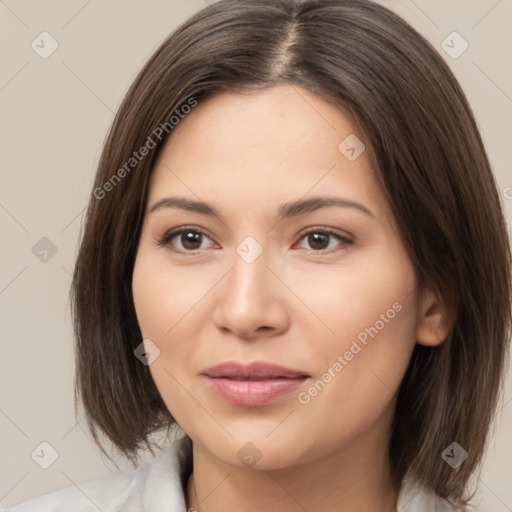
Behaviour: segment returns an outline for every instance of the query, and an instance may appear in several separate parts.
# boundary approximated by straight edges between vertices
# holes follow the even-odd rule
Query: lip
[[[289,378],[291,379],[310,376],[304,372],[273,364],[260,361],[256,361],[251,363],[245,364],[233,361],[228,361],[206,369],[202,374],[214,378],[222,378],[242,380],[262,380],[282,378]]]
[[[256,407],[266,405],[297,388],[310,376],[304,372],[269,363],[257,361],[247,364],[235,362],[225,362],[207,369],[202,373],[209,388],[221,398],[230,403],[236,405],[250,407]]]

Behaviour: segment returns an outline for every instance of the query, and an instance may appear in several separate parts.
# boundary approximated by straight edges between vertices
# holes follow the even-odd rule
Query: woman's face
[[[175,127],[157,160],[150,184],[147,208],[133,275],[133,292],[138,319],[151,362],[149,369],[169,411],[194,442],[226,464],[270,469],[294,465],[354,447],[374,449],[374,442],[386,443],[397,391],[416,341],[434,344],[432,322],[433,296],[419,288],[415,271],[399,237],[398,228],[368,158],[363,135],[333,106],[302,88],[286,85],[244,95],[222,93],[201,103]],[[249,366],[254,361],[286,368]],[[212,368],[223,363],[235,363],[229,367]]]

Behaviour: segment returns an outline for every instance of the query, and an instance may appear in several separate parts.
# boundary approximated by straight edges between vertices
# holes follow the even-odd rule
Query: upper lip
[[[246,364],[235,362],[225,362],[206,369],[202,374],[210,377],[219,378],[226,378],[244,380],[260,380],[280,378],[294,378],[309,377],[306,373],[270,363],[258,361]]]

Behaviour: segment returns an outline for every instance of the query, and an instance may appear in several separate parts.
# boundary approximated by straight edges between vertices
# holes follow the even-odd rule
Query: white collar
[[[192,444],[190,438],[184,437],[172,442],[150,461],[135,469],[62,489],[37,497],[0,512],[62,512],[66,511],[81,512],[90,512],[99,510],[113,512],[187,512],[185,492],[187,480],[192,468]],[[397,512],[453,512],[457,510],[444,500],[414,483],[412,479],[406,477],[402,485],[397,508]]]

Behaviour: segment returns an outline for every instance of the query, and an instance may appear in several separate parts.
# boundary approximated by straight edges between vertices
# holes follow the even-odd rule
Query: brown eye
[[[177,230],[172,230],[164,234],[164,236],[158,241],[158,245],[167,247],[177,252],[192,253],[205,248],[201,246],[205,239],[210,240],[208,236],[198,229],[186,228],[181,228]]]
[[[312,251],[319,252],[323,252],[328,251],[337,245],[345,246],[350,245],[354,242],[347,237],[341,235],[330,231],[315,229],[316,230],[311,230],[303,235],[300,239],[306,241]]]
[[[198,250],[201,245],[203,235],[201,233],[190,231],[184,231],[172,237],[178,239],[184,249],[189,250]]]
[[[311,247],[315,250],[324,250],[328,248],[330,235],[323,233],[312,233],[307,236],[307,240]]]

